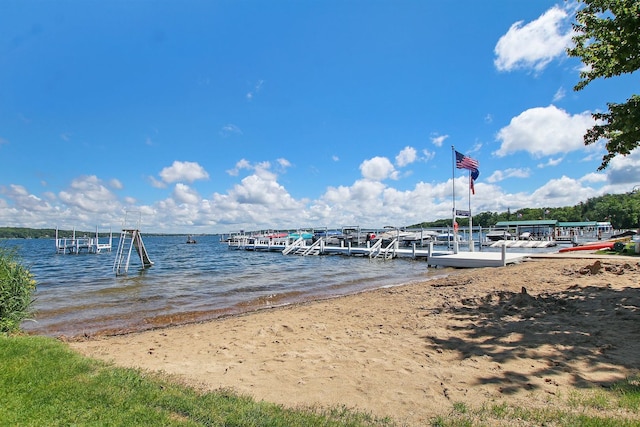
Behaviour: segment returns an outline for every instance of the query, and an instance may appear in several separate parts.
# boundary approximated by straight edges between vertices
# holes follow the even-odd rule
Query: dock
[[[60,238],[58,228],[56,228],[55,243],[56,253],[61,254],[79,254],[83,252],[91,254],[98,254],[104,251],[111,252],[113,237],[110,230],[109,235],[107,242],[100,240],[98,230],[96,227],[95,237],[90,237],[86,236],[80,237],[76,237],[76,232],[74,228],[72,238]]]
[[[230,249],[238,249],[250,251],[265,251],[280,252],[284,255],[298,255],[302,256],[315,255],[334,255],[367,257],[371,259],[391,259],[400,257],[418,259],[424,259],[429,266],[440,267],[468,268],[487,267],[499,267],[521,262],[530,255],[525,253],[506,253],[507,246],[503,244],[501,252],[482,252],[458,251],[455,244],[452,250],[442,250],[434,249],[434,245],[431,241],[427,247],[418,247],[414,244],[410,247],[400,247],[396,239],[383,246],[382,241],[370,242],[363,246],[343,245],[338,246],[326,244],[323,237],[310,244],[308,240],[300,238],[296,240],[249,237],[245,239],[231,240],[227,242]]]

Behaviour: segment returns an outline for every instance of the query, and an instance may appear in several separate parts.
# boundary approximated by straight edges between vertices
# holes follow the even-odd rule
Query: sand
[[[573,390],[605,386],[639,372],[640,358],[640,266],[637,258],[588,259],[538,259],[507,267],[457,270],[445,278],[286,307],[273,308],[219,320],[110,337],[96,337],[68,344],[83,354],[125,366],[173,374],[193,386],[211,389],[225,388],[290,407],[313,405],[328,406],[342,405],[379,416],[389,416],[405,425],[423,425],[435,416],[448,414],[456,402],[471,407],[502,402],[525,406],[562,405]]]

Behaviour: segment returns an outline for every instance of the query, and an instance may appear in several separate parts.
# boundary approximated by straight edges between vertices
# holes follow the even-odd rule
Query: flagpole
[[[454,243],[457,238],[457,230],[455,226],[456,219],[455,212],[455,176],[456,162],[455,149],[453,145],[452,146],[452,189],[453,189],[452,194],[452,227],[454,230]]]
[[[469,170],[469,190],[468,188],[469,198],[468,208],[469,214],[469,251],[472,252],[474,251],[473,230],[472,220],[471,205],[471,187],[472,183],[471,170]]]

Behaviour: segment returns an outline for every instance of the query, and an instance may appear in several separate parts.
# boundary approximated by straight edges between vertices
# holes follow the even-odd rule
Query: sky
[[[575,93],[583,63],[565,55],[571,41],[576,2],[496,0],[487,1],[364,0],[86,1],[3,0],[0,4],[0,226],[13,227],[118,230],[125,221],[139,220],[143,233],[226,233],[240,230],[404,226],[451,217],[453,206],[476,213],[513,211],[524,208],[572,206],[595,196],[631,192],[640,182],[640,150],[612,160],[607,170],[597,171],[605,152],[604,143],[585,147],[582,136],[594,123],[590,113],[607,110],[607,102],[625,102],[638,87],[637,74],[597,80]],[[470,196],[467,171],[453,167],[454,149],[478,161],[480,175]]]

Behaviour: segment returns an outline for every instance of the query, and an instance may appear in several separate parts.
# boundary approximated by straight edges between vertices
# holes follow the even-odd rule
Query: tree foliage
[[[612,194],[591,198],[574,206],[561,207],[523,208],[512,212],[508,210],[502,213],[494,212],[484,212],[474,215],[472,224],[484,227],[490,227],[496,225],[500,221],[556,220],[560,222],[609,221],[615,229],[633,229],[640,228],[640,191],[634,191],[623,194]],[[411,227],[445,227],[451,225],[451,218],[447,219],[442,219],[432,222],[426,222]],[[465,218],[458,218],[457,221],[460,226],[465,226],[469,221]]]
[[[569,56],[581,58],[586,68],[579,74],[581,79],[573,90],[579,91],[597,78],[609,78],[623,74],[632,73],[640,68],[640,0],[581,0],[582,6],[576,14],[576,21],[573,25],[576,34],[573,38],[575,45],[567,50]],[[640,144],[640,97],[634,94],[624,103],[608,103],[608,112],[592,114],[597,123],[584,136],[585,145],[593,144],[602,139],[606,139],[607,154],[603,156],[603,160],[598,170],[603,170],[616,155],[627,155]]]

